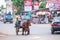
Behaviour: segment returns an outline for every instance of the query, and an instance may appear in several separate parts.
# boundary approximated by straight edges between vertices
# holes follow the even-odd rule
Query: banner
[[[35,1],[37,2],[34,2],[34,10],[38,10],[39,8],[39,2]]]
[[[32,0],[24,0],[24,6],[32,6]]]
[[[24,11],[32,11],[32,0],[24,0]]]

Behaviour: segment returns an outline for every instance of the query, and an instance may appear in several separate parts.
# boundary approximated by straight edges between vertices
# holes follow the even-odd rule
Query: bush
[[[46,5],[45,2],[42,2],[39,7],[40,8],[45,8]]]

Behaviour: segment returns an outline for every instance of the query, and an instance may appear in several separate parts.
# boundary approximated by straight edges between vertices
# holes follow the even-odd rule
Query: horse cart
[[[21,20],[20,22],[19,19],[15,24],[16,31],[16,35],[18,35],[19,29],[23,27],[20,25]]]
[[[16,31],[16,35],[18,35],[19,29],[23,28],[22,29],[22,34],[23,36],[25,32],[25,35],[27,31],[27,36],[30,32],[29,26],[31,25],[30,22],[30,18],[31,17],[27,16],[28,17],[24,16],[28,14],[25,12],[24,11],[25,14],[23,16],[23,13],[20,17],[22,18],[20,20],[17,18],[15,25]]]

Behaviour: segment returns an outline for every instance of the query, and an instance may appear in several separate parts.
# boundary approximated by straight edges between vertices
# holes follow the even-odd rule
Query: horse
[[[22,30],[22,34],[23,36],[25,32],[25,35],[28,35],[30,34],[30,31],[29,26],[31,26],[30,21],[31,20],[28,20],[22,24],[23,28]],[[26,34],[26,33],[27,33],[28,34]]]

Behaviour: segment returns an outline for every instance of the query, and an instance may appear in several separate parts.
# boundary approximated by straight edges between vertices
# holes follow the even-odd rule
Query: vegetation
[[[39,7],[40,8],[45,8],[46,5],[45,2],[41,2],[41,3]]]
[[[21,13],[20,12],[22,9],[23,11],[24,4],[24,0],[12,0],[14,6],[18,8],[17,9],[16,15]]]
[[[35,0],[41,3],[39,7],[40,8],[45,8],[46,6],[45,0]]]
[[[17,7],[17,11],[16,14],[20,14],[21,13],[19,12],[24,10],[24,0],[12,0],[14,6]],[[41,0],[41,4],[39,8],[45,8],[46,4],[45,5],[45,0]],[[35,0],[38,1],[40,0]]]

